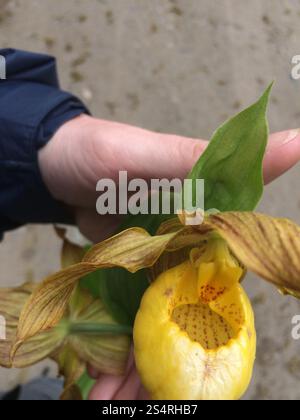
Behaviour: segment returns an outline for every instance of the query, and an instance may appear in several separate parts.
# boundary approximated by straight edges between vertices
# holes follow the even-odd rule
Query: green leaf
[[[100,289],[101,273],[105,270],[98,270],[83,277],[80,281],[80,286],[85,289],[89,291],[91,295],[95,298],[99,298],[100,296]]]
[[[77,382],[77,384],[81,392],[83,400],[87,400],[90,392],[92,388],[96,382],[95,380],[91,379],[87,372],[85,372],[80,378]]]
[[[114,268],[112,269],[102,270],[102,277],[100,283],[100,296],[106,307],[116,321],[123,325],[133,325],[136,314],[139,308],[141,299],[149,284],[145,270],[142,270],[134,274],[132,274],[121,268]]]
[[[268,125],[266,119],[266,110],[272,83],[257,102],[222,125],[214,134],[208,146],[194,167],[189,175],[189,179],[205,179],[205,210],[215,208],[221,211],[251,211],[256,207],[263,193],[263,181],[262,164],[268,137]],[[194,185],[193,192],[193,199],[195,200],[196,193]]]

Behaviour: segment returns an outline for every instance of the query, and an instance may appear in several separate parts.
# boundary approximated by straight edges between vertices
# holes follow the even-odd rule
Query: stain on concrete
[[[242,106],[241,102],[240,100],[236,100],[232,105],[232,108],[235,110],[237,110],[241,108]]]
[[[211,16],[209,16],[207,22],[208,20],[209,25],[213,27],[214,28],[216,28],[218,25],[218,20]]]
[[[64,50],[65,52],[69,53],[73,51],[73,47],[72,44],[68,43],[66,45],[65,43]]]
[[[180,7],[175,4],[173,4],[175,5],[170,8],[170,13],[171,13],[179,17],[182,16],[183,16],[184,12],[183,11]]]
[[[106,21],[108,25],[113,25],[115,20],[114,17],[113,11],[111,10],[107,10],[105,14]]]
[[[86,61],[90,55],[88,52],[84,52],[84,53],[75,58],[71,63],[72,66],[75,67],[83,65]]]
[[[70,73],[70,77],[73,82],[76,83],[82,82],[84,79],[84,77],[82,73],[78,71],[71,71]]]
[[[259,85],[265,85],[266,84],[265,80],[260,77],[258,77],[257,76],[256,81]]]
[[[300,356],[296,355],[293,357],[287,362],[286,367],[289,373],[295,377],[300,380]]]
[[[161,72],[164,70],[165,66],[163,63],[158,64],[156,67],[154,67],[152,72],[154,76],[156,76]]]
[[[83,23],[87,21],[87,19],[88,19],[86,15],[82,14],[78,16],[78,21],[79,23]]]
[[[52,49],[54,46],[56,42],[54,38],[50,37],[45,37],[44,39],[44,43],[47,49]]]
[[[13,14],[11,10],[10,11],[8,7],[9,5],[9,0],[0,0],[0,24],[5,23],[5,21],[11,17],[12,17]]]
[[[21,258],[26,261],[27,261],[33,258],[36,254],[36,249],[32,247],[31,247],[24,249],[21,254]]]
[[[278,346],[278,344],[273,338],[269,337],[263,337],[259,343],[259,347],[257,353],[257,363],[264,367],[269,366],[273,364],[275,360],[276,352],[280,351],[281,349],[282,348]]]
[[[150,27],[150,33],[152,34],[156,34],[158,31],[158,27],[154,22]]]
[[[255,389],[254,393],[251,399],[254,400],[268,400],[270,397],[270,392],[268,388],[267,387],[260,384],[258,384]]]
[[[262,22],[267,25],[270,25],[271,23],[271,21],[268,15],[263,15],[262,18]]]
[[[109,112],[111,116],[114,116],[116,112],[117,106],[118,106],[115,102],[111,101],[107,101],[106,100],[105,105]]]
[[[129,107],[132,111],[136,111],[138,108],[140,104],[140,100],[137,94],[133,93],[127,93],[127,96],[126,94],[129,103]]]
[[[265,304],[267,300],[267,297],[265,293],[260,293],[256,295],[251,299],[252,304],[256,306],[258,305]]]
[[[223,87],[221,86],[225,86],[229,83],[225,80],[221,79],[217,81],[217,85]]]
[[[254,51],[258,49],[256,48],[258,48],[256,44],[250,43],[248,46],[250,50]]]

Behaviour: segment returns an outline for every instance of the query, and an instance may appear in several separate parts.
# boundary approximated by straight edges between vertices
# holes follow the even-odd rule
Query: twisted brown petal
[[[210,216],[207,220],[207,224],[215,229],[227,242],[233,252],[245,267],[277,286],[281,291],[300,297],[300,227],[291,221],[286,219],[276,218],[261,214],[249,212],[226,212]]]

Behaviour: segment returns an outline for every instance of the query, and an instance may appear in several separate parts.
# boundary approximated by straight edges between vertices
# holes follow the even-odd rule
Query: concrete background
[[[43,0],[0,0],[0,38],[2,47],[12,47],[50,53],[57,57],[60,77],[64,89],[70,90],[86,101],[95,115],[141,126],[151,129],[191,136],[209,138],[213,130],[228,117],[253,102],[271,80],[276,79],[269,112],[271,131],[300,127],[300,82],[291,80],[291,57],[300,53],[300,0],[228,0],[224,1],[210,0]],[[246,285],[252,298],[256,315],[258,335],[258,354],[254,377],[245,399],[300,399],[300,342],[291,340],[291,317],[300,313],[300,303],[290,298],[282,298],[272,287],[249,275]],[[7,235],[0,247],[0,285],[18,284],[29,278],[39,279],[58,267],[59,243],[50,228],[30,226]],[[287,216],[300,223],[300,198],[299,185],[300,165],[267,188],[260,209],[273,215]],[[37,373],[37,369],[20,373],[0,370],[0,388],[6,388]]]

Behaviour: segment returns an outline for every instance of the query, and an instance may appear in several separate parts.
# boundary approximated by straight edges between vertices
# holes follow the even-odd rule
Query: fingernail
[[[300,129],[291,129],[293,130],[279,132],[277,133],[272,134],[271,139],[271,144],[275,146],[275,147],[279,147],[286,144],[295,139],[300,135]]]

